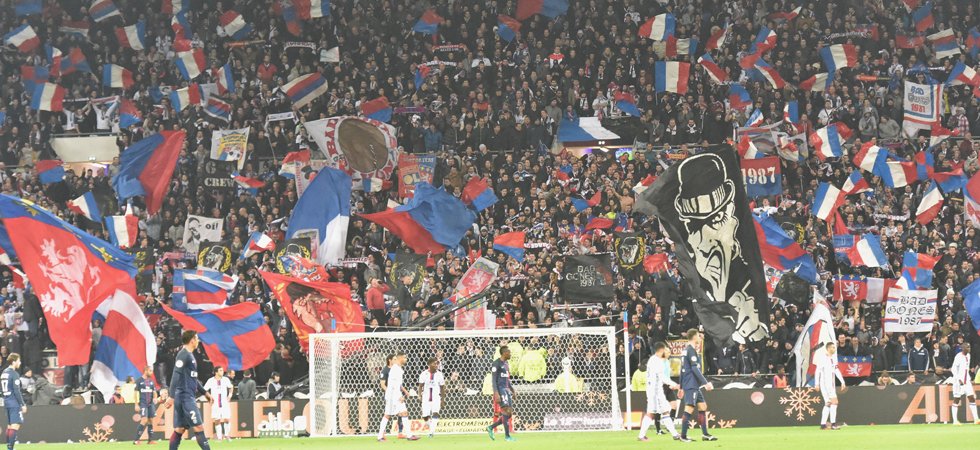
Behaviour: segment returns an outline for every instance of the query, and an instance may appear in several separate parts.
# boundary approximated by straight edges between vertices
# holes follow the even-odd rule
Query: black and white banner
[[[202,216],[192,215],[188,215],[185,224],[183,236],[183,248],[190,253],[197,253],[202,242],[209,241],[220,241],[222,231],[223,219],[219,218],[210,218]]]
[[[559,286],[562,297],[569,303],[593,303],[611,300],[614,296],[614,286],[610,255],[606,254],[598,255],[583,255],[579,256],[569,255],[565,257],[561,280]]]
[[[426,275],[426,255],[404,252],[398,252],[395,257],[390,275],[390,281],[393,286],[398,287],[402,285],[406,286],[413,295],[418,295],[421,291],[422,285]]]
[[[695,309],[707,333],[718,343],[758,341],[768,337],[769,305],[760,251],[736,153],[731,146],[717,146],[674,165],[648,189],[636,197],[635,210],[659,218],[669,237],[675,242],[678,265],[686,290],[695,300]]]
[[[614,232],[614,252],[616,259],[616,263],[621,270],[631,270],[642,264],[646,255],[646,242],[645,237],[633,232]]]

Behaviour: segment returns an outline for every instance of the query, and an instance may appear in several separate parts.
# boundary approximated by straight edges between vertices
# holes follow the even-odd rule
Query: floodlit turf
[[[415,448],[427,450],[457,450],[502,448],[545,450],[570,450],[643,449],[682,448],[740,450],[775,449],[782,450],[859,448],[857,449],[924,449],[940,447],[945,448],[974,448],[980,433],[980,425],[936,425],[902,425],[845,427],[838,431],[822,431],[815,427],[757,428],[711,430],[720,440],[713,442],[701,442],[699,431],[691,435],[699,440],[693,443],[684,444],[671,440],[669,436],[650,435],[650,442],[637,442],[635,432],[619,432],[531,433],[516,434],[517,442],[505,442],[499,432],[496,441],[490,441],[486,435],[438,435],[432,439],[425,437],[415,442],[393,439],[380,444],[372,438],[343,438],[245,439],[228,442],[211,442],[213,450],[288,450],[332,448],[350,450],[395,448],[406,449]],[[130,448],[167,449],[167,441],[162,441],[153,446],[134,446],[131,442],[104,444],[20,444],[17,448],[38,450],[75,449],[119,449]],[[184,441],[180,449],[199,449],[195,441]]]

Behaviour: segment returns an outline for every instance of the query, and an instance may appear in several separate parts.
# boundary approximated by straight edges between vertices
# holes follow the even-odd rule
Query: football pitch
[[[389,437],[389,441],[380,443],[371,438],[263,438],[235,440],[231,442],[210,442],[213,450],[290,450],[330,448],[340,448],[347,450],[398,448],[407,450],[413,447],[426,450],[453,450],[505,448],[543,450],[604,449],[688,448],[739,450],[774,449],[785,450],[848,448],[873,449],[918,449],[941,445],[945,448],[970,448],[976,444],[980,425],[957,426],[936,424],[920,425],[852,426],[836,431],[823,431],[815,427],[750,428],[742,429],[711,429],[720,440],[712,442],[700,442],[700,432],[692,430],[691,436],[699,440],[692,443],[680,443],[665,435],[650,434],[650,442],[637,442],[635,432],[555,432],[515,434],[517,442],[504,442],[502,433],[497,433],[497,441],[490,441],[486,435],[438,435],[432,439],[423,436],[420,440],[412,442]],[[130,442],[110,443],[20,444],[16,448],[36,450],[74,449],[123,449],[136,447]],[[199,449],[195,441],[183,441],[180,449]],[[166,449],[168,442],[160,441],[149,449]]]

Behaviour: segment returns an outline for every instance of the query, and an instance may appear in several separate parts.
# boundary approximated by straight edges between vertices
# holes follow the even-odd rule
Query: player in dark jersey
[[[182,436],[187,429],[191,429],[199,445],[202,450],[210,450],[210,446],[203,429],[203,418],[201,412],[196,403],[196,397],[204,394],[210,403],[211,399],[210,394],[205,391],[198,379],[196,359],[193,354],[199,344],[199,338],[196,332],[191,330],[185,330],[181,337],[183,346],[176,356],[173,373],[169,388],[171,398],[167,400],[165,408],[174,407],[174,431],[170,438],[169,450],[177,450],[181,442]]]
[[[160,403],[160,399],[157,394],[155,381],[153,379],[153,370],[151,366],[146,366],[142,377],[137,380],[136,385],[136,390],[138,393],[138,401],[135,406],[136,412],[140,413],[140,421],[138,424],[134,445],[138,445],[145,430],[147,437],[147,444],[154,444],[152,426],[151,422],[155,415],[156,407]]]
[[[686,348],[681,367],[681,386],[685,407],[682,424],[682,432],[679,440],[683,442],[691,442],[687,437],[687,433],[691,419],[696,407],[698,412],[697,419],[702,431],[702,441],[716,441],[716,437],[708,433],[707,424],[707,405],[701,389],[712,390],[713,386],[704,376],[701,369],[700,349],[703,342],[703,334],[697,329],[692,329],[687,332],[689,344]]]
[[[8,424],[6,431],[6,436],[7,448],[10,450],[14,449],[17,437],[17,433],[23,421],[23,416],[26,412],[26,405],[22,396],[20,374],[18,371],[21,365],[20,355],[16,353],[11,353],[7,358],[8,366],[0,376],[0,389],[2,393],[7,416]]]
[[[387,354],[386,357],[386,365],[384,369],[382,369],[379,382],[380,384],[382,395],[383,396],[387,388],[388,377],[390,372],[391,363],[395,356],[394,354]],[[396,420],[398,428],[398,439],[405,439],[404,431],[404,427],[401,420]]]
[[[487,431],[491,440],[495,440],[494,429],[499,425],[503,425],[507,442],[517,440],[510,436],[511,428],[511,424],[510,420],[513,412],[514,391],[510,383],[509,360],[511,355],[510,351],[506,345],[500,347],[500,358],[494,361],[491,368],[493,393],[493,400],[496,408],[499,407],[500,411],[499,419],[495,420],[491,425],[487,427]]]

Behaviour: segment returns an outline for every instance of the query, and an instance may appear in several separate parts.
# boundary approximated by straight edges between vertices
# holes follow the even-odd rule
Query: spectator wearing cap
[[[267,387],[267,394],[269,400],[279,400],[283,399],[284,393],[284,387],[280,383],[280,376],[278,372],[273,372],[271,375],[270,380]]]

